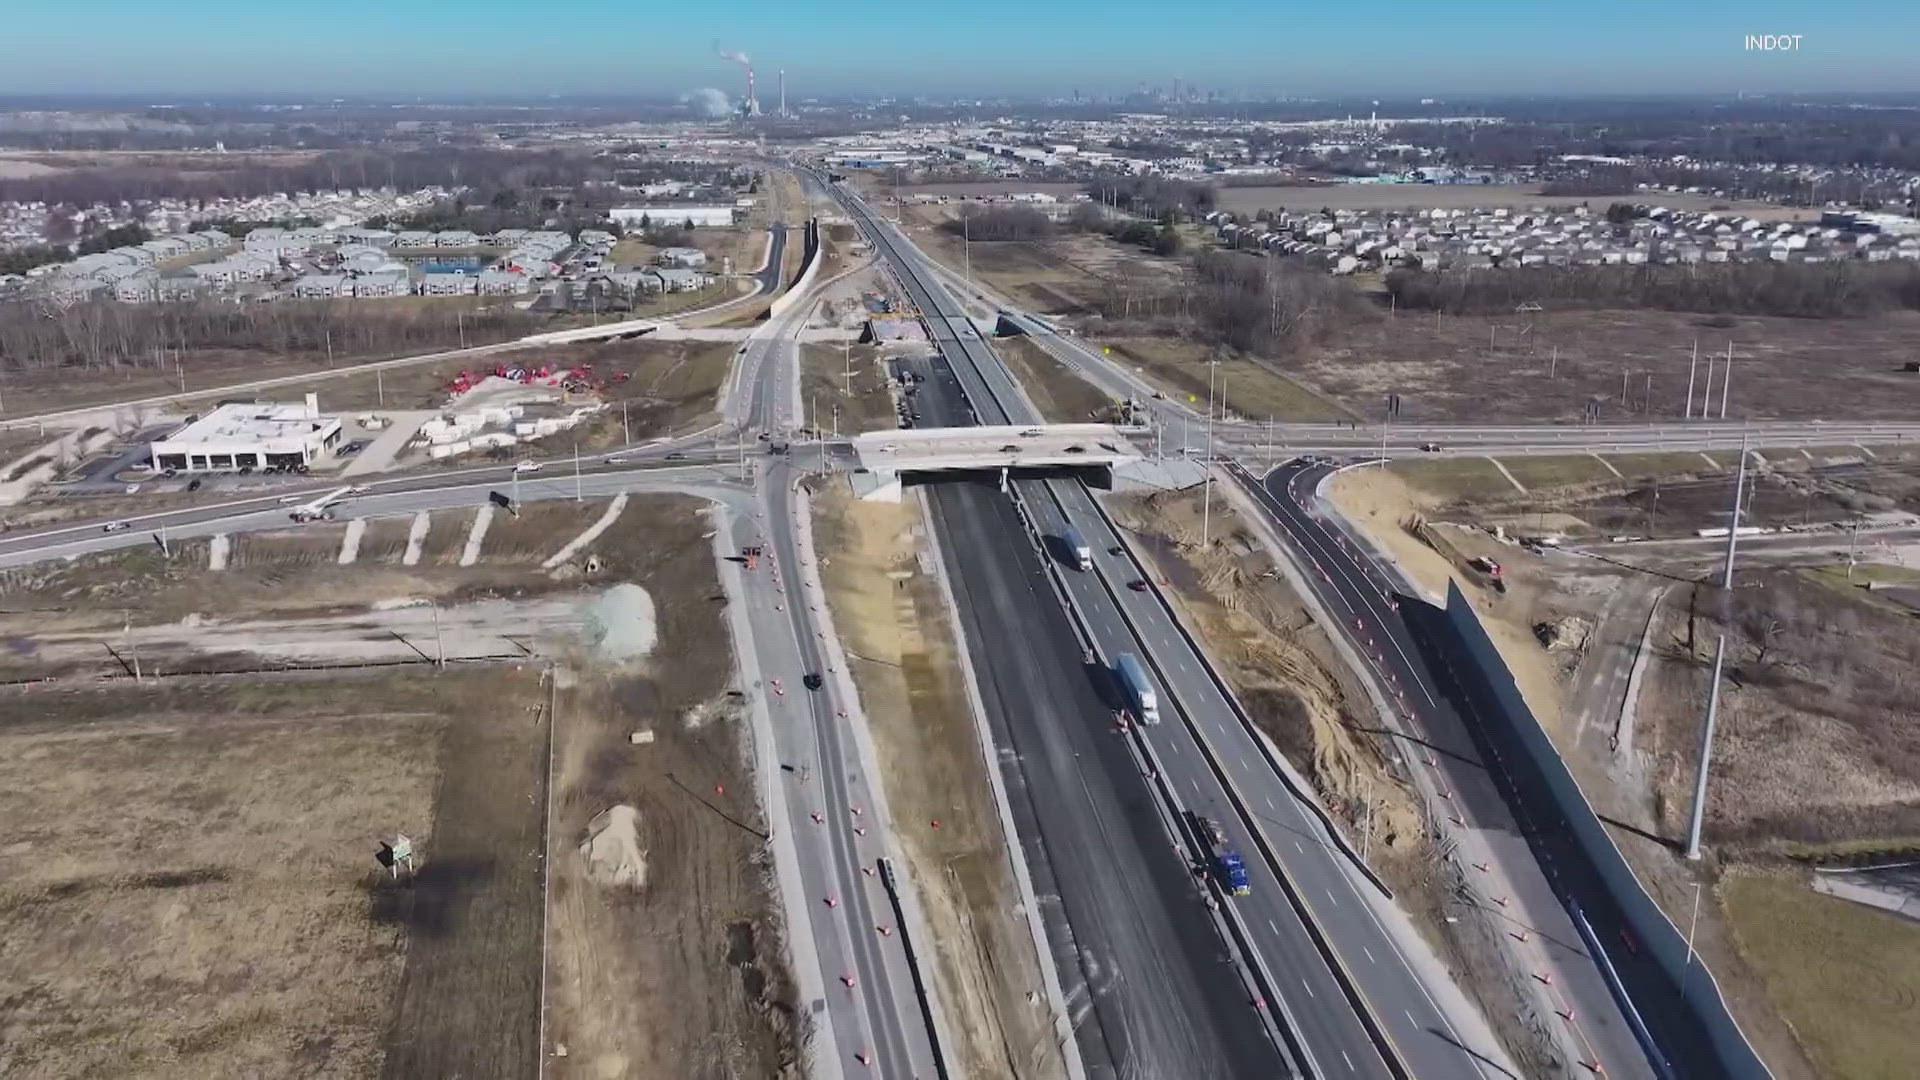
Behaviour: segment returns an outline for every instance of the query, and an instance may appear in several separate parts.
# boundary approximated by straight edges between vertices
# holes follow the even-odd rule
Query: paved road
[[[1400,1057],[1414,1076],[1482,1076],[1481,1054],[1499,1056],[1486,1040],[1459,1032],[1451,1011],[1437,1004],[1399,938],[1380,917],[1351,866],[1270,762],[1154,589],[1134,593],[1125,582],[1143,576],[1130,557],[1103,554],[1119,541],[1082,486],[1068,481],[1016,481],[1013,486],[1042,525],[1073,523],[1100,551],[1093,574],[1067,576],[1069,597],[1090,627],[1101,655],[1140,652],[1155,665],[1181,723],[1166,722],[1148,733],[1183,798],[1219,815],[1246,850],[1256,885],[1252,897],[1232,901],[1254,940],[1255,951],[1275,977],[1276,1000],[1303,1037],[1311,1068],[1332,1075],[1389,1075]],[[948,294],[938,288],[921,255],[851,199],[847,206],[896,267],[971,405],[971,413],[943,416],[939,422],[1031,423],[1038,415]],[[1182,1007],[1189,1026],[1230,1028],[1236,1019],[1213,1003],[1170,997],[1164,1008]],[[1164,959],[1145,949],[1109,960],[1120,970],[1151,970]],[[1019,553],[1006,536],[990,549],[996,559],[1017,560]],[[1381,1026],[1376,1034],[1363,1023],[1367,1009]],[[1090,831],[1079,842],[1098,846],[1102,835]],[[995,681],[996,671],[982,671],[983,686]],[[1327,935],[1327,949],[1314,939],[1316,930]],[[1155,1049],[1178,1053],[1177,1041]],[[1338,976],[1341,968],[1353,974],[1350,984]],[[976,548],[991,538],[974,536]]]
[[[799,357],[796,337],[812,304],[800,303],[759,327],[743,344],[722,402],[722,415],[755,466],[755,517],[732,523],[737,546],[764,546],[770,559],[759,575],[770,576],[779,591],[749,601],[756,664],[765,678],[760,694],[771,715],[774,744],[782,767],[769,799],[783,799],[790,826],[776,859],[789,859],[800,897],[784,897],[791,922],[804,918],[812,955],[801,956],[796,942],[796,962],[818,967],[812,982],[823,990],[807,1009],[823,1035],[816,1040],[815,1073],[930,1078],[937,1076],[936,1001],[924,1005],[905,951],[917,908],[909,882],[901,882],[909,927],[900,927],[878,863],[892,844],[890,823],[855,690],[834,638],[811,549],[808,515],[794,488],[799,478],[822,463],[819,446],[794,446],[790,456],[769,454],[771,444],[789,438],[799,425]],[[823,677],[817,692],[803,686],[808,673]],[[749,430],[773,437],[747,440]]]
[[[1561,1021],[1554,1031],[1582,1052],[1597,1053],[1609,1077],[1653,1076],[1645,1056],[1525,836],[1482,763],[1480,753],[1451,701],[1437,687],[1434,675],[1401,618],[1397,594],[1411,594],[1315,510],[1315,492],[1328,467],[1296,459],[1255,480],[1248,472],[1233,473],[1251,492],[1299,566],[1313,568],[1303,577],[1339,625],[1331,629],[1358,643],[1382,683],[1400,691],[1396,703],[1406,738],[1402,743],[1421,790],[1435,802],[1449,802],[1461,821],[1445,830],[1448,840],[1463,846],[1466,863],[1478,877],[1468,879],[1468,895],[1493,918],[1527,934],[1530,948],[1514,950],[1516,960],[1553,975],[1551,1006],[1570,1001],[1577,1017],[1570,1026]]]

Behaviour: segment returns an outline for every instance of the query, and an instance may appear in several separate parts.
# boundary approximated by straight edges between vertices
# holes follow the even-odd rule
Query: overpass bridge
[[[897,498],[901,474],[1057,469],[1083,466],[1106,471],[1143,459],[1128,437],[1143,431],[1106,424],[1077,423],[926,428],[873,432],[856,436],[849,441],[857,464],[856,487],[868,498]]]

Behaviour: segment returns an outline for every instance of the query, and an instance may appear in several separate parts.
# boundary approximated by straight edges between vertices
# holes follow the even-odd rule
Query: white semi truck
[[[1116,655],[1114,669],[1140,722],[1147,724],[1157,724],[1160,720],[1156,691],[1139,659],[1130,652]]]
[[[1080,572],[1092,570],[1091,547],[1076,527],[1069,525],[1062,535],[1061,542],[1071,561]]]

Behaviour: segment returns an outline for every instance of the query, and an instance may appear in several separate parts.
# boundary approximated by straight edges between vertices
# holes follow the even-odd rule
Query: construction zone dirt
[[[824,582],[882,765],[895,832],[928,922],[935,958],[934,975],[964,1075],[1054,1079],[1064,1076],[1030,930],[1019,912],[1006,837],[1002,833],[965,689],[952,624],[915,505],[855,501],[842,483],[832,482],[813,500]]]
[[[652,1080],[794,1077],[802,1022],[784,957],[783,929],[770,896],[766,827],[751,781],[745,714],[722,614],[704,503],[684,498],[661,499],[623,517],[594,544],[604,568],[595,579],[643,589],[653,604],[657,641],[650,655],[613,660],[578,652],[556,669],[552,816],[549,983],[546,1075],[553,1077],[633,1077]]]

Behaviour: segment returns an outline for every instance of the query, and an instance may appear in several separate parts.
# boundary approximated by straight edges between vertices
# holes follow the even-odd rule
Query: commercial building
[[[320,414],[315,396],[309,394],[304,404],[266,404],[236,403],[221,405],[168,438],[151,443],[152,462],[156,469],[186,472],[228,472],[269,468],[302,470],[329,457],[341,439],[342,425],[338,418]]]

